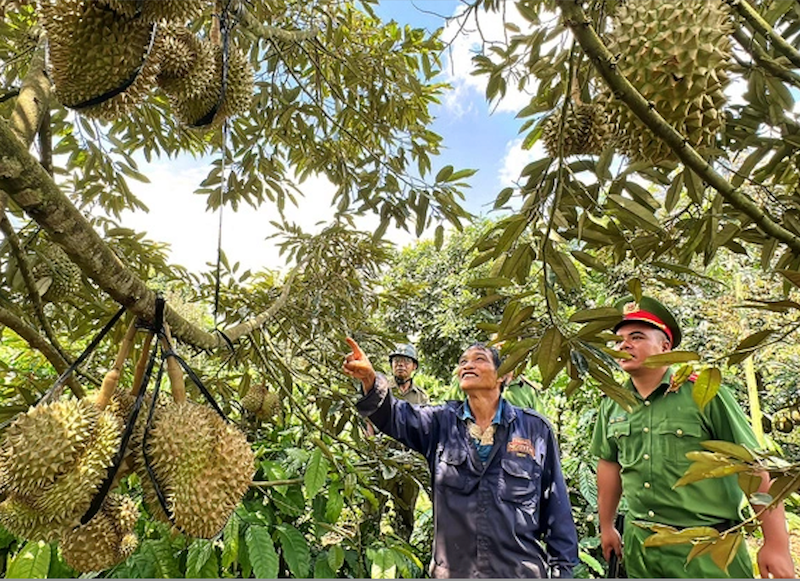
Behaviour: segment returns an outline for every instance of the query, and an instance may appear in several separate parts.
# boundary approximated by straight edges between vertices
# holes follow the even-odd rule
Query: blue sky
[[[473,187],[466,191],[466,208],[475,214],[484,215],[489,212],[496,193],[517,176],[531,154],[520,150],[516,113],[529,99],[523,95],[511,93],[499,106],[489,106],[484,97],[486,78],[472,76],[470,59],[477,46],[477,39],[468,34],[476,29],[467,23],[462,34],[457,37],[443,56],[444,64],[442,78],[454,87],[432,111],[436,119],[432,129],[444,138],[443,154],[432,160],[434,169],[450,164],[457,168],[473,168],[479,171],[470,181]],[[172,261],[194,270],[208,269],[205,265],[216,261],[216,236],[219,214],[205,211],[205,199],[191,193],[208,172],[208,165],[186,158],[145,164],[140,168],[151,180],[151,184],[132,184],[132,189],[151,210],[149,214],[125,214],[122,220],[130,227],[148,232],[149,239],[170,243]],[[231,262],[240,262],[247,268],[282,268],[283,262],[274,247],[274,241],[265,239],[271,232],[266,223],[277,218],[275,210],[266,206],[256,211],[248,207],[235,213],[229,208],[223,210],[223,247]],[[444,17],[455,15],[462,3],[458,0],[384,0],[375,10],[382,19],[432,30],[445,25]],[[288,217],[310,231],[320,222],[326,222],[333,213],[323,198],[333,187],[321,177],[308,179],[302,186],[306,196],[299,209],[287,211]],[[481,16],[481,29],[486,36],[503,34],[499,17]],[[400,245],[410,243],[415,238],[403,232],[389,230],[388,237]],[[360,228],[371,232],[377,225],[377,218],[371,217],[358,222]],[[442,37],[449,40],[457,25],[453,21]]]

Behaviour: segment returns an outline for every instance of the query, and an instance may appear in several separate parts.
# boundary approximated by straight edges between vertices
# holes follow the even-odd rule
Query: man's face
[[[617,330],[616,334],[622,337],[621,341],[617,342],[615,346],[616,350],[628,352],[632,357],[628,359],[620,359],[619,364],[626,372],[631,373],[643,368],[643,363],[649,356],[667,352],[671,350],[670,342],[663,332],[645,323],[632,322],[625,324]]]
[[[456,372],[459,379],[461,388],[465,393],[469,393],[470,391],[499,389],[502,380],[498,376],[494,363],[491,352],[486,349],[478,347],[471,347],[461,355]]]
[[[411,358],[403,356],[394,356],[391,361],[392,371],[394,376],[402,380],[407,380],[416,369],[417,365]]]

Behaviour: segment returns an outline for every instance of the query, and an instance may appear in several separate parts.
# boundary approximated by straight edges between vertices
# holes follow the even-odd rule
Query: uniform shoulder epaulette
[[[697,381],[698,375],[697,373],[693,373],[688,377],[687,381],[693,382],[693,383]]]

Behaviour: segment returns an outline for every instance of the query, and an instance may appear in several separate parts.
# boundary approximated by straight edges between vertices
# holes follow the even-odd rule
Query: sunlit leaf
[[[708,450],[728,455],[746,462],[752,462],[755,458],[748,449],[741,445],[726,441],[718,440],[709,440],[701,442],[701,445]]]
[[[684,363],[692,361],[696,361],[700,359],[699,355],[697,353],[688,351],[671,351],[666,353],[653,355],[649,356],[643,363],[644,366],[650,368],[655,368],[667,366],[680,363]]]
[[[701,412],[705,409],[706,405],[711,402],[718,392],[721,384],[721,371],[717,368],[706,368],[699,373],[694,384],[692,394],[694,400]]]

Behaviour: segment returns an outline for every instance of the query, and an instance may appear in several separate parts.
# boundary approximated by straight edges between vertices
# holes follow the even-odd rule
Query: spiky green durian
[[[0,450],[5,479],[6,498],[0,505],[0,523],[15,535],[34,540],[52,540],[65,529],[74,526],[87,510],[105,477],[119,446],[121,438],[121,423],[112,413],[100,410],[88,400],[69,400],[38,405],[16,419],[9,427]]]
[[[617,7],[608,39],[609,51],[618,57],[616,67],[651,104],[661,116],[686,138],[688,144],[703,152],[713,147],[716,135],[724,123],[722,109],[725,102],[724,90],[729,81],[727,72],[731,56],[730,35],[732,28],[728,5],[722,0],[687,0],[682,2],[655,0],[628,0]],[[674,157],[669,147],[651,133],[625,104],[607,93],[604,97],[618,149],[633,159],[657,163]]]
[[[166,21],[171,22],[185,23],[202,15],[205,9],[209,7],[211,3],[207,0],[144,0],[140,1],[136,0],[97,0],[101,3],[106,5],[118,14],[129,18],[138,17],[148,22]]]
[[[213,45],[213,74],[210,81],[205,81],[211,60],[202,63],[200,57],[195,68],[190,72],[185,81],[192,89],[181,92],[174,90],[167,91],[174,114],[182,122],[195,127],[204,127],[218,125],[228,118],[246,111],[249,107],[252,99],[254,82],[253,70],[246,54],[231,44],[228,49],[226,78],[224,86],[224,96],[220,98],[223,93],[223,47]],[[198,74],[198,78],[192,78],[194,74]],[[201,72],[204,78],[199,78]]]
[[[256,414],[257,417],[262,420],[270,420],[276,417],[280,413],[281,407],[281,398],[277,393],[270,391],[266,391],[263,397],[262,403]]]
[[[72,262],[64,251],[57,244],[47,243],[42,246],[32,271],[37,290],[44,301],[51,302],[57,302],[78,292],[81,285],[81,270]]]
[[[100,571],[107,569],[123,561],[134,552],[138,542],[133,530],[139,515],[135,502],[128,497],[116,494],[109,494],[100,510],[88,523],[62,533],[60,545],[64,559],[73,568],[81,572]]]
[[[249,412],[256,414],[261,408],[264,397],[264,395],[268,392],[263,384],[252,384],[244,396],[241,401],[242,407]]]
[[[599,155],[607,144],[609,135],[605,112],[602,106],[595,104],[579,104],[568,109],[563,124],[563,135],[561,147],[561,153],[563,157],[574,155]],[[547,119],[543,126],[542,138],[546,149],[550,156],[555,157],[559,155],[559,137],[562,115],[560,108],[556,113]]]
[[[169,510],[173,514],[175,526],[188,535],[210,539],[221,530],[249,487],[254,471],[254,455],[245,435],[233,425],[224,421],[213,409],[190,402],[184,402],[158,410],[152,432],[148,437],[147,448],[152,461],[152,467]],[[164,518],[151,484],[145,484],[145,499],[152,513]],[[141,474],[144,484],[149,478],[148,474]]]
[[[40,11],[42,23],[48,34],[49,43],[50,73],[55,85],[56,96],[65,106],[78,109],[85,115],[111,120],[117,119],[133,110],[155,84],[158,64],[151,51],[151,46],[155,39],[156,26],[140,18],[121,16],[101,3],[91,0],[60,0],[52,3],[43,3]],[[86,107],[88,101],[105,96],[102,102]]]
[[[214,46],[209,40],[199,38],[187,29],[173,28],[164,32],[158,46],[159,58],[162,62],[162,68],[157,80],[160,88],[166,93],[174,98],[191,98],[203,94],[209,86],[213,85],[218,74]]]

